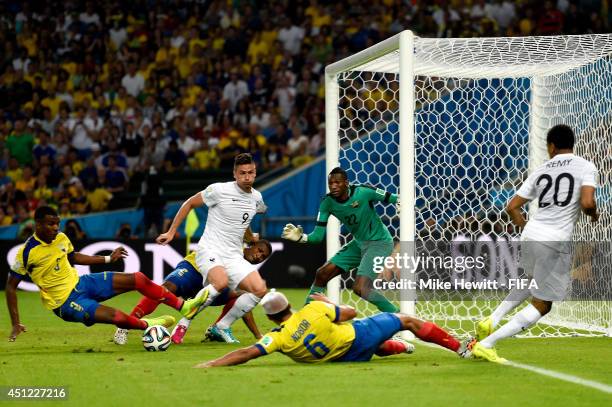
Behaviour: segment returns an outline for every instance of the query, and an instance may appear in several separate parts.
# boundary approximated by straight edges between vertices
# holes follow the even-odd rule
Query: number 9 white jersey
[[[528,200],[538,199],[538,208],[535,216],[530,218],[521,236],[522,239],[528,239],[538,241],[566,241],[571,239],[574,227],[581,209],[580,205],[581,187],[586,186],[597,187],[597,167],[589,161],[570,153],[571,154],[559,154],[536,169],[528,178],[516,194]]]
[[[213,183],[201,192],[204,202],[208,207],[208,214],[205,228],[198,246],[213,250],[218,250],[229,257],[234,256],[243,257],[243,236],[256,213],[264,213],[266,209],[261,193],[253,188],[250,193],[245,192],[239,188],[235,182]]]

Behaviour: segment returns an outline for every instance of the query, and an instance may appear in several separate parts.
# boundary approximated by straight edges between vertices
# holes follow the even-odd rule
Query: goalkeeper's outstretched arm
[[[327,205],[327,201],[324,199],[319,208],[317,219],[317,223],[314,230],[309,234],[305,234],[301,226],[296,226],[290,223],[284,226],[281,236],[282,238],[300,243],[318,243],[322,242],[325,236],[327,222],[330,214]]]

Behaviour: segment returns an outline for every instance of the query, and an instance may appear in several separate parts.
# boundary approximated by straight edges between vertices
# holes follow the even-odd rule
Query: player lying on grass
[[[368,318],[353,320],[357,314],[353,307],[334,305],[322,294],[313,294],[311,302],[294,314],[286,297],[281,292],[270,292],[263,298],[261,303],[268,318],[280,326],[267,334],[254,345],[231,352],[218,359],[202,363],[195,367],[211,367],[241,364],[258,357],[278,351],[288,356],[297,362],[314,363],[329,361],[347,362],[368,361],[375,355],[384,356],[406,352],[411,353],[414,347],[410,344],[399,340],[388,340],[401,330],[411,330],[419,339],[437,344],[460,354],[465,351],[458,340],[432,322],[425,322],[404,314],[394,313],[381,313]],[[342,323],[352,319],[352,323]]]
[[[324,197],[320,205],[315,230],[309,234],[304,234],[301,228],[290,223],[285,226],[282,233],[282,238],[302,243],[319,243],[323,241],[329,216],[333,215],[347,228],[354,238],[342,247],[330,260],[317,270],[315,279],[306,301],[310,301],[310,294],[324,292],[326,284],[337,275],[348,272],[357,267],[357,276],[352,290],[359,296],[373,304],[382,312],[399,312],[398,308],[372,287],[373,280],[378,277],[373,271],[374,258],[379,256],[385,258],[393,252],[393,239],[374,208],[374,202],[397,203],[399,199],[397,195],[367,186],[349,185],[347,173],[339,167],[335,167],[328,176],[329,193]]]
[[[165,288],[154,283],[140,272],[132,273],[105,272],[78,276],[74,264],[89,265],[115,262],[126,257],[127,252],[122,246],[114,250],[110,256],[91,256],[76,252],[67,236],[59,231],[60,218],[54,208],[43,206],[35,210],[35,232],[18,251],[6,285],[6,298],[12,325],[9,341],[14,341],[21,332],[25,332],[26,328],[20,321],[16,291],[21,279],[30,278],[40,289],[40,295],[44,306],[55,313],[59,317],[68,322],[80,322],[88,326],[98,323],[113,324],[121,328],[145,330],[150,325],[170,326],[174,324],[174,317],[169,316],[147,319],[140,319],[99,303],[122,293],[135,290],[153,300],[161,302],[179,311],[186,317],[191,317],[205,301],[207,293],[190,300],[179,299]]]
[[[524,270],[535,282],[537,287],[513,290],[490,317],[478,322],[476,326],[477,342],[472,342],[469,346],[473,355],[493,362],[504,363],[506,359],[499,357],[494,347],[497,341],[517,334],[533,325],[551,310],[553,301],[563,300],[571,279],[570,272],[571,256],[568,244],[570,240],[581,209],[595,223],[598,219],[595,196],[597,184],[597,168],[593,163],[573,154],[574,136],[572,129],[564,125],[556,125],[547,133],[547,149],[551,159],[540,166],[530,175],[507,206],[507,211],[515,225],[523,229],[521,236],[521,265]],[[520,208],[537,197],[539,201],[537,213],[527,223]],[[532,298],[531,303],[526,306],[495,332],[492,332],[505,315],[524,302],[530,295]]]
[[[203,276],[199,271],[195,261],[195,251],[184,258],[164,280],[162,286],[179,297],[186,298],[194,297],[203,287]],[[259,264],[268,258],[272,252],[270,243],[266,240],[258,240],[244,249],[244,257],[250,264]],[[210,306],[226,305],[216,323],[223,319],[241,293],[238,293],[225,288]],[[160,303],[144,296],[129,314],[134,317],[141,318],[152,313]],[[250,310],[242,318],[249,329],[258,340],[261,336]],[[118,328],[115,333],[113,341],[117,344],[122,345],[127,343],[128,329]],[[215,341],[224,341],[220,337],[215,335],[214,324],[206,331],[206,338]],[[182,343],[185,332],[180,335],[172,335],[173,342],[177,344]],[[192,317],[185,324],[185,320],[181,326],[188,328]]]

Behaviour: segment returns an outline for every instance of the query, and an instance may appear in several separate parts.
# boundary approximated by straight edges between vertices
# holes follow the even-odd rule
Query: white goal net
[[[420,38],[407,31],[326,68],[327,169],[339,165],[346,169],[352,183],[372,185],[402,195],[402,213],[398,216],[393,205],[376,204],[376,208],[397,242],[419,241],[419,252],[431,253],[427,242],[449,244],[453,242],[474,243],[469,249],[485,255],[487,266],[484,273],[466,272],[461,276],[475,281],[482,278],[505,283],[517,275],[518,235],[502,209],[530,171],[547,159],[546,132],[555,124],[568,124],[577,134],[575,153],[596,163],[600,177],[597,201],[601,216],[598,224],[591,224],[582,216],[575,232],[575,242],[583,242],[572,266],[572,284],[566,301],[554,305],[553,310],[543,321],[522,336],[612,335],[612,308],[610,300],[612,281],[611,228],[612,178],[612,35],[504,38],[436,39]],[[461,337],[473,334],[474,321],[489,315],[508,290],[481,289],[477,290],[416,290],[416,301],[402,301],[401,308],[422,318],[436,321]],[[350,291],[354,279],[354,270],[329,286],[330,294],[342,302],[354,305],[366,315],[377,310]],[[350,236],[343,235],[334,224],[328,231],[328,256],[333,255]],[[421,269],[418,276],[443,279],[457,274],[455,269],[447,276],[429,274]],[[397,279],[398,275],[388,274],[380,278]]]

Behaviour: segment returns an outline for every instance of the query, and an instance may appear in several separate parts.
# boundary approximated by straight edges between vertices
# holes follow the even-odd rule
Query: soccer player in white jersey
[[[204,278],[209,283],[202,290],[208,290],[208,297],[200,311],[212,303],[217,296],[226,288],[233,290],[239,288],[246,293],[241,295],[230,310],[221,320],[211,327],[213,333],[231,343],[239,342],[233,337],[230,326],[236,320],[255,307],[266,293],[267,289],[265,283],[254,266],[243,258],[243,237],[249,228],[251,220],[256,214],[265,212],[266,207],[263,201],[261,193],[252,188],[256,175],[256,167],[251,155],[245,153],[236,156],[234,162],[234,175],[235,181],[211,184],[204,190],[194,195],[185,201],[177,213],[168,231],[157,237],[157,243],[165,245],[172,241],[177,229],[191,209],[208,205],[208,215],[205,228],[196,251],[196,263]],[[183,317],[174,329],[172,335],[174,343],[181,343],[191,321]]]
[[[551,159],[540,166],[530,175],[508,204],[506,209],[514,224],[523,229],[521,236],[521,266],[538,286],[530,289],[514,289],[497,308],[491,316],[477,323],[476,329],[477,338],[469,345],[473,356],[480,357],[493,362],[504,363],[506,359],[499,357],[494,347],[497,341],[514,335],[530,327],[551,310],[552,302],[562,300],[570,283],[570,256],[568,245],[581,209],[595,223],[598,219],[595,197],[597,182],[597,168],[593,163],[573,154],[574,134],[571,128],[565,125],[557,125],[550,129],[547,135],[547,149]],[[527,299],[531,294],[532,299],[530,303],[511,318],[509,322],[494,331],[503,317]],[[526,203],[538,198],[538,209],[535,215],[526,221],[521,209]]]

